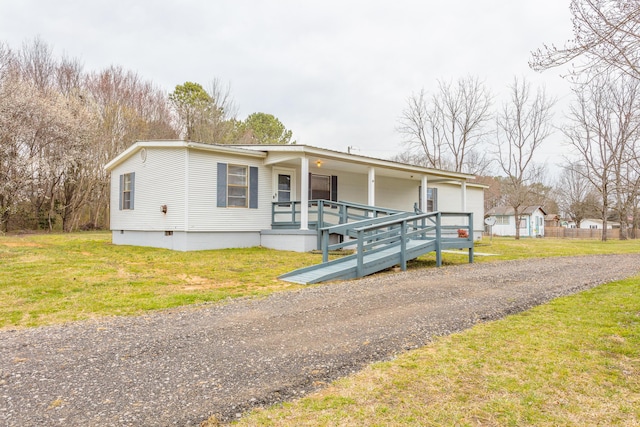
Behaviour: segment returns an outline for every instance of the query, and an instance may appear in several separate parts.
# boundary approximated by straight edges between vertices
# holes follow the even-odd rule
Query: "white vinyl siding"
[[[257,231],[271,228],[271,208],[272,186],[271,169],[263,166],[262,159],[250,157],[237,156],[192,149],[189,153],[189,189],[188,200],[189,206],[188,231],[220,231],[224,232],[239,231]],[[218,177],[217,173],[218,163],[223,163],[229,166],[236,165],[246,166],[248,174],[251,167],[257,167],[257,179],[259,188],[257,192],[255,201],[248,200],[250,204],[255,203],[256,208],[242,209],[238,208],[218,207],[217,200]]]
[[[375,201],[377,206],[388,208],[408,211],[413,212],[414,204],[418,202],[418,190],[419,181],[406,180],[382,176],[378,174],[375,178]],[[366,186],[365,191],[366,194]]]
[[[327,174],[336,175],[338,178],[338,192],[339,194],[338,199],[341,201],[347,201],[355,203],[366,204],[367,202],[367,174],[356,174],[345,172],[339,172],[331,169]]]
[[[111,208],[110,229],[115,230],[155,230],[160,231],[179,230],[184,228],[184,180],[185,150],[181,148],[148,148],[146,161],[144,163],[139,155],[133,155],[119,165],[111,171]],[[120,210],[121,197],[120,190],[120,176],[131,173],[135,173],[132,190],[132,202],[135,201],[134,209],[126,209]],[[167,205],[167,214],[163,213],[161,209],[162,205]]]

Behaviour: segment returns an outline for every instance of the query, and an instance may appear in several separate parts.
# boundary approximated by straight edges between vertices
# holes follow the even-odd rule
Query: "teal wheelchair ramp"
[[[353,279],[369,275],[399,265],[404,271],[408,261],[430,252],[436,252],[436,264],[441,266],[441,250],[453,248],[469,250],[469,262],[473,262],[473,245],[472,214],[446,213],[438,212],[414,215],[405,212],[381,218],[370,219],[323,228],[319,230],[324,263],[299,269],[279,276],[280,280],[302,284],[309,284],[329,281]],[[328,251],[354,247],[356,254],[329,261]],[[449,221],[444,226],[442,219],[463,216],[466,221],[465,225],[454,224]],[[329,235],[340,235],[342,242],[329,245]]]

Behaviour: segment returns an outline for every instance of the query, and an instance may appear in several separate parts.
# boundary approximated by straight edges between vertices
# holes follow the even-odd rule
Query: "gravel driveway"
[[[255,405],[263,405],[298,397],[334,379],[359,370],[364,365],[425,344],[434,336],[447,334],[549,301],[553,298],[640,273],[640,254],[539,259],[466,265],[382,275],[279,294],[260,300],[239,300],[223,305],[203,305],[159,312],[139,317],[114,318],[15,331],[0,331],[0,424],[11,426],[195,426],[213,414],[228,421]]]

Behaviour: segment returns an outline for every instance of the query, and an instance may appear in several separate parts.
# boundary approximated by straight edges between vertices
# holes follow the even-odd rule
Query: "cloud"
[[[219,0],[214,2],[157,0],[132,2],[121,0],[106,2],[23,0],[18,2],[2,2],[0,9],[0,38],[16,48],[25,40],[39,36],[54,47],[56,52],[80,59],[88,70],[98,70],[114,64],[136,71],[144,78],[155,82],[169,92],[178,84],[191,80],[206,85],[216,77],[230,84],[242,118],[256,110],[274,114],[291,130],[299,142],[342,150],[351,145],[366,147],[371,155],[388,156],[401,150],[400,136],[393,130],[409,95],[422,89],[434,90],[438,79],[447,80],[473,74],[486,81],[495,93],[503,93],[514,75],[525,76],[552,86],[554,92],[566,91],[566,85],[553,70],[539,76],[528,69],[527,62],[531,51],[545,42],[561,42],[570,37],[569,5],[555,0],[500,0],[441,2],[407,1],[283,1]]]

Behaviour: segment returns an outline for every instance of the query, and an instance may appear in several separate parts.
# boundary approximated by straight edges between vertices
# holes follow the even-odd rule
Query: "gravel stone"
[[[398,353],[424,345],[434,337],[464,330],[479,322],[493,320],[569,294],[640,273],[640,254],[533,259],[455,266],[372,276],[367,278],[278,293],[263,299],[241,299],[222,304],[206,304],[156,312],[138,317],[118,317],[28,329],[0,330],[0,425],[13,426],[196,426],[213,415],[228,422],[251,408],[297,398],[322,387],[334,379],[354,373],[370,362],[389,359]]]

